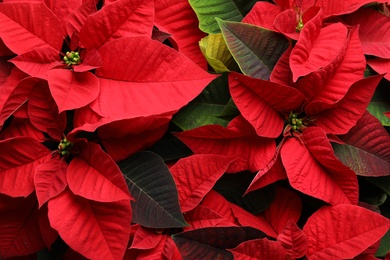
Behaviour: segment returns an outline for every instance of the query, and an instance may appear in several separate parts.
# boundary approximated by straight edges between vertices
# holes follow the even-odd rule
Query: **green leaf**
[[[186,157],[194,153],[189,148],[177,138],[170,133],[168,132],[165,136],[153,144],[154,145],[147,150],[160,156],[164,161],[168,161],[177,160]]]
[[[273,187],[270,186],[251,192],[244,196],[245,193],[249,185],[252,181],[254,176],[251,172],[243,172],[236,174],[226,174],[219,179],[215,185],[213,189],[217,191],[225,197],[229,201],[245,209],[253,214],[258,214],[267,209],[275,197]]]
[[[232,55],[238,64],[242,72],[246,75],[264,80],[268,80],[272,70],[283,53],[287,50],[289,43],[287,39],[281,34],[264,29],[260,27],[245,23],[224,21],[217,18],[217,21],[221,29],[223,36]]]
[[[132,221],[146,227],[157,228],[180,228],[188,225],[185,220],[181,212],[178,197],[177,189],[172,176],[169,170],[162,159],[157,155],[151,152],[139,152],[118,164],[125,177],[129,190],[135,201],[131,202],[133,213],[133,217]]]
[[[188,130],[205,125],[216,124],[225,126],[231,121],[227,118],[218,117],[224,110],[230,99],[230,95],[228,87],[227,74],[224,74],[213,81],[205,88],[201,94],[186,106],[184,107],[173,117],[172,122],[183,130]]]
[[[384,177],[366,178],[365,179],[380,188],[384,191],[390,196],[390,176],[386,176]]]
[[[255,0],[211,0],[207,1],[199,0],[189,0],[190,4],[194,10],[200,22],[199,27],[201,30],[209,34],[215,34],[220,32],[218,25],[215,20],[217,17],[225,20],[234,21],[241,21],[243,18],[250,10],[257,1]]]
[[[389,118],[383,113],[390,111],[390,102],[386,102],[378,101],[376,102],[371,102],[368,107],[367,110],[374,116],[385,126],[390,126],[390,118]]]
[[[381,240],[380,245],[375,255],[377,257],[385,257],[385,256],[390,249],[390,229]]]

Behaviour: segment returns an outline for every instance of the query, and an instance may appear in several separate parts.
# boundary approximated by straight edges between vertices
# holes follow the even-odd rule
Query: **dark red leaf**
[[[358,206],[345,204],[334,206],[325,206],[313,214],[306,223],[303,229],[307,236],[308,240],[308,245],[307,256],[311,259],[329,259],[333,258],[344,259],[352,258],[358,255],[371,245],[381,238],[388,230],[390,226],[390,220],[376,213]]]
[[[4,140],[10,138],[17,137],[21,137],[25,136],[30,137],[38,141],[38,142],[42,142],[46,139],[45,138],[44,134],[33,125],[31,123],[29,119],[21,118],[14,117],[11,122],[6,128],[1,131],[0,136],[0,140]]]
[[[128,202],[132,199],[123,176],[118,166],[102,149],[99,144],[89,143],[81,148],[80,156],[73,158],[68,167],[66,174],[66,178],[70,189],[75,194],[94,201],[103,202],[112,202],[124,200]],[[92,190],[91,187],[95,187]]]
[[[107,5],[97,12],[87,17],[87,18],[79,33],[80,40],[83,46],[88,49],[97,49],[111,40],[128,36],[144,36],[151,37],[154,19],[154,1],[150,0],[119,0],[111,4]]]
[[[48,160],[41,164],[35,169],[34,182],[35,187],[36,191],[36,195],[39,203],[39,208],[50,199],[56,196],[62,192],[67,186],[66,173],[68,166],[69,165],[58,155]]]
[[[11,198],[1,194],[0,197],[0,226],[1,230],[0,235],[0,258],[5,259],[10,257],[28,255],[36,252],[45,247],[44,241],[42,239],[41,233],[39,228],[37,202],[34,195],[32,195],[26,198]]]
[[[63,38],[63,32],[61,23],[58,19],[44,3],[28,3],[14,2],[12,3],[4,3],[0,5],[0,22],[2,25],[0,29],[0,36],[9,49],[17,54],[21,54],[39,47],[51,45],[56,51],[61,49]],[[26,19],[26,17],[30,17],[30,19]]]
[[[233,72],[229,74],[229,86],[232,97],[235,103],[242,114],[253,126],[256,130],[257,135],[272,138],[276,138],[282,133],[284,125],[284,118],[281,112],[294,110],[300,106],[304,100],[304,95],[294,88],[276,83],[259,79],[252,78]]]
[[[240,260],[265,259],[282,260],[286,260],[286,253],[282,245],[277,241],[272,241],[265,238],[262,239],[255,239],[241,243],[237,247],[227,250],[232,253],[235,259]]]
[[[295,221],[291,219],[286,223],[286,224],[282,231],[278,234],[277,240],[281,243],[285,250],[287,254],[291,256],[293,259],[297,259],[302,257],[305,256],[307,248],[307,238],[305,233],[297,226]]]
[[[176,134],[177,137],[196,153],[205,154],[217,154],[232,157],[237,157],[237,160],[231,164],[227,171],[227,172],[232,173],[247,170],[254,172],[265,167],[273,157],[276,149],[274,140],[257,136],[252,126],[241,117],[237,117],[229,123],[229,125],[225,128],[218,125],[209,125]]]
[[[80,72],[80,73],[69,70],[61,69],[53,69],[48,72],[48,80],[51,94],[56,102],[58,107],[59,113],[66,110],[70,110],[82,107],[90,103],[95,100],[99,93],[99,84],[98,80],[95,75],[90,72]]]
[[[39,216],[39,226],[41,233],[42,238],[46,246],[46,248],[51,248],[51,247],[58,237],[58,232],[51,227],[48,217],[48,209],[47,204],[40,208],[38,212]]]
[[[207,70],[207,62],[200,50],[199,46],[199,42],[206,34],[201,31],[198,27],[193,25],[199,23],[197,16],[187,0],[160,0],[155,2],[155,25],[161,30],[169,33],[177,46],[179,52],[183,53],[202,68]]]
[[[217,181],[224,173],[234,159],[229,157],[210,154],[212,155],[195,155],[181,159],[173,166],[170,169],[178,188],[179,200],[182,212],[186,212],[195,208],[202,200],[205,195],[210,191]]]
[[[48,216],[52,227],[57,230],[62,239],[73,249],[84,256],[91,259],[122,259],[127,247],[129,235],[130,235],[131,209],[129,201],[125,200],[107,203],[97,202],[91,201],[75,195],[67,189],[59,195],[49,200],[48,204],[49,212]]]
[[[0,179],[2,180],[0,183],[0,193],[15,197],[21,196],[26,197],[34,191],[34,182],[33,178],[36,167],[48,159],[51,155],[51,151],[31,137],[15,137],[0,142]]]

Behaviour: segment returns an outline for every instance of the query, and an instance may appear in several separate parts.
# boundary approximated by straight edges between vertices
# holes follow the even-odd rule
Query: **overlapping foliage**
[[[2,0],[0,7],[0,259],[85,259],[374,259],[389,256],[390,226],[390,87],[389,83],[390,59],[390,11],[386,1],[312,1],[168,0],[23,0]]]

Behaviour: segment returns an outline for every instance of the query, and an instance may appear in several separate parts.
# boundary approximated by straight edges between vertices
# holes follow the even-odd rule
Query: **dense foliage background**
[[[390,14],[388,1],[278,0],[270,1],[202,0],[1,0],[0,5],[0,259],[382,259],[390,257],[390,117]]]

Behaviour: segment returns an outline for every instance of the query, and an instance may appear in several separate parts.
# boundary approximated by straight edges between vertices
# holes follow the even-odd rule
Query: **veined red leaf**
[[[10,138],[17,137],[21,137],[25,136],[30,137],[38,141],[39,142],[44,142],[45,138],[44,134],[38,129],[34,126],[31,123],[29,119],[21,118],[14,117],[11,122],[6,128],[1,131],[0,136],[0,140],[4,140]]]
[[[305,256],[307,248],[307,238],[305,233],[297,226],[295,221],[291,219],[286,223],[286,224],[282,231],[278,234],[277,241],[281,243],[285,250],[287,254],[291,256],[293,259],[297,259],[302,257]]]
[[[376,58],[377,59],[373,59],[367,60],[367,64],[374,70],[378,73],[381,74],[385,74],[386,72],[386,75],[384,75],[384,78],[390,81],[390,59],[386,59]]]
[[[304,76],[321,68],[331,63],[343,50],[346,42],[347,42],[348,30],[344,24],[336,23],[322,28],[317,31],[312,28],[317,28],[315,24],[310,23],[306,24],[301,32],[301,35],[297,43],[291,53],[290,60],[290,64],[293,75],[293,81],[296,82],[299,77]]]
[[[200,228],[220,226],[234,226],[233,224],[227,221],[227,219],[220,215],[218,213],[211,209],[207,207],[200,205],[199,204],[196,208],[190,211],[185,213],[185,218],[189,226],[185,227],[184,226],[184,231],[191,230],[199,229]]]
[[[33,194],[26,198],[11,198],[1,194],[0,197],[1,202],[0,211],[0,226],[1,230],[0,235],[0,258],[4,259],[24,255],[32,254],[45,247],[44,241],[42,239],[41,233],[39,228],[38,217],[37,202]]]
[[[265,167],[273,157],[276,149],[274,140],[257,136],[252,126],[241,117],[234,118],[226,128],[218,125],[209,125],[175,134],[178,138],[188,146],[192,150],[196,153],[205,154],[217,154],[232,157],[237,157],[237,160],[231,164],[227,170],[227,172],[232,173],[248,170],[254,172]]]
[[[29,94],[34,85],[38,85],[43,83],[45,81],[42,81],[36,78],[30,78],[30,77],[24,79],[20,81],[12,91],[6,100],[0,114],[0,126],[2,126],[7,119],[19,108],[27,102]]]
[[[66,25],[66,30],[69,36],[71,36],[75,33],[79,33],[88,16],[96,12],[97,11],[96,4],[96,0],[89,0],[87,1],[83,1],[83,4],[81,5],[71,13],[67,16]]]
[[[129,201],[131,198],[124,178],[119,168],[116,164],[102,149],[100,145],[90,142],[80,148],[80,155],[73,158],[68,167],[66,177],[70,190],[76,195],[92,200],[100,202],[112,202],[124,200]]]
[[[70,247],[84,256],[91,259],[122,259],[126,249],[131,229],[130,225],[132,212],[128,200],[106,203],[91,201],[75,195],[67,189],[59,195],[49,200],[48,204],[49,214],[48,214],[51,226],[56,229],[61,237]]]
[[[65,27],[68,15],[71,13],[81,5],[83,1],[81,0],[44,0],[44,2],[49,9],[53,12],[62,23],[63,28],[64,36],[66,36],[66,32]]]
[[[276,31],[274,27],[274,23],[275,19],[283,10],[277,5],[268,2],[262,1],[258,1],[253,7],[251,10],[242,20],[243,23],[247,23],[255,25],[269,30]]]
[[[95,75],[90,72],[80,72],[80,73],[69,70],[61,69],[53,69],[48,72],[48,80],[51,93],[58,106],[59,113],[66,110],[70,110],[82,107],[90,103],[95,100],[98,95],[100,87],[99,86],[99,82]]]
[[[239,223],[233,212],[231,205],[231,203],[225,199],[222,195],[217,192],[213,190],[211,190],[204,198],[201,204],[200,205],[211,209],[216,212],[221,216],[225,218],[227,221],[231,223],[230,225],[232,226],[239,225]]]
[[[152,229],[150,229],[140,226],[137,230],[135,234],[131,245],[129,249],[141,249],[145,250],[154,248],[158,245],[161,240],[163,235],[160,233],[156,232],[156,230]]]
[[[46,248],[50,248],[59,236],[57,231],[53,229],[50,225],[50,223],[48,217],[48,209],[47,204],[45,205],[39,209],[38,214],[39,227],[40,229],[42,238],[45,244]]]
[[[186,212],[195,208],[202,200],[205,195],[210,191],[217,181],[225,172],[234,159],[229,157],[211,154],[212,155],[195,155],[181,159],[174,165],[170,168],[170,170],[174,178],[176,184],[178,188],[179,200],[182,212]]]
[[[79,33],[80,40],[83,46],[88,49],[97,49],[111,40],[118,38],[129,36],[144,36],[151,37],[154,19],[154,1],[150,0],[119,0],[111,4],[107,5],[97,12],[87,17],[87,18]]]
[[[123,260],[144,259],[164,259],[181,260],[183,259],[176,245],[170,236],[166,235],[162,235],[158,243],[155,247],[148,250],[141,250],[129,249],[123,259]]]
[[[379,121],[373,116],[367,112],[365,112],[362,117],[358,120],[356,124],[347,134],[339,137],[347,144],[342,145],[340,144],[333,144],[333,148],[337,157],[346,165],[356,172],[357,175],[366,176],[386,176],[390,174],[390,137],[388,132],[384,129]]]
[[[286,253],[282,245],[277,241],[272,241],[265,238],[260,239],[255,239],[248,241],[243,242],[236,247],[232,249],[227,250],[232,253],[235,259],[240,260],[250,260],[261,259],[286,260]]]
[[[306,10],[308,8],[312,6],[313,4],[322,8],[323,9],[324,17],[328,17],[338,15],[351,13],[355,11],[361,7],[367,4],[372,3],[372,0],[354,0],[339,2],[341,1],[331,0],[319,0],[315,1],[302,1],[302,9]],[[375,2],[377,2],[382,3],[387,1],[379,0]]]
[[[292,77],[292,73],[290,67],[289,60],[292,49],[292,45],[289,45],[288,49],[285,51],[279,59],[270,75],[270,81],[273,82],[277,83],[282,85],[293,86]]]
[[[64,130],[66,126],[66,114],[64,113],[59,114],[57,106],[55,102],[50,93],[49,87],[46,81],[41,83],[43,84],[36,85],[31,91],[29,95],[28,108],[28,115],[31,122],[36,128],[40,130],[49,134],[53,138],[57,140],[62,139]]]
[[[22,54],[35,48],[49,45],[56,50],[60,50],[62,45],[63,37],[63,32],[61,23],[55,15],[46,7],[44,3],[25,3],[16,2],[12,3],[4,3],[0,5],[0,22],[2,25],[0,29],[0,36],[9,49],[18,54]],[[30,19],[26,19],[26,17],[30,17]]]
[[[172,176],[163,160],[158,156],[151,152],[139,152],[124,160],[119,163],[119,167],[125,176],[129,189],[136,202],[131,202],[133,210],[133,222],[140,224],[145,227],[158,228],[166,228],[183,227],[187,225],[181,212],[178,197],[177,189]]]
[[[288,47],[288,40],[281,34],[256,26],[244,23],[224,21],[218,18],[217,20],[227,45],[232,55],[237,62],[242,72],[246,75],[264,80],[268,80],[272,70],[278,60]]]
[[[259,215],[254,215],[238,206],[232,203],[231,202],[230,206],[234,216],[238,219],[237,220],[241,226],[249,226],[257,229],[263,232],[268,236],[276,238],[277,234],[273,228],[270,224],[263,216]]]
[[[276,232],[278,234],[282,232],[288,222],[288,221],[292,220],[295,224],[298,221],[301,215],[302,207],[302,202],[299,196],[294,192],[286,188],[280,186],[276,186],[275,193],[275,197],[271,204],[269,208],[265,210],[262,214],[264,217],[271,225]]]
[[[385,58],[390,58],[390,47],[389,43],[390,39],[389,35],[386,32],[390,30],[390,21],[389,17],[382,13],[378,11],[371,8],[364,8],[353,13],[345,17],[344,19],[348,24],[353,25],[359,25],[359,33],[360,39],[364,53],[368,55],[374,55],[378,57]]]
[[[281,112],[288,112],[300,107],[305,98],[302,93],[294,88],[276,83],[259,79],[252,78],[233,72],[229,74],[229,86],[232,97],[235,103],[245,119],[247,119],[256,130],[257,135],[272,138],[276,138],[282,133],[284,125],[284,118]]]
[[[354,83],[350,88],[344,98],[343,98],[332,107],[323,111],[315,116],[315,124],[323,129],[326,133],[339,134],[345,134],[352,128],[361,117],[366,110],[367,107],[378,84],[383,77],[382,75],[378,75],[362,79]],[[307,111],[308,116],[312,116],[312,114]],[[317,103],[313,101],[313,106]]]
[[[56,196],[62,192],[66,188],[67,184],[66,177],[66,172],[69,165],[59,156],[55,156],[36,167],[34,177],[34,183],[36,191],[36,195],[39,203],[39,208],[50,199]]]
[[[260,238],[264,238],[264,233],[256,229],[248,227],[215,227],[211,228],[205,228],[183,232],[172,236],[174,241],[178,247],[184,259],[233,259],[232,255],[224,249],[237,247],[242,242],[249,240]]]
[[[26,197],[34,191],[34,182],[33,178],[36,167],[48,159],[51,155],[51,151],[31,137],[15,137],[0,142],[0,179],[2,180],[0,184],[0,193],[13,197],[17,197],[21,196]]]
[[[202,68],[207,69],[207,63],[205,58],[199,48],[199,41],[206,36],[195,24],[199,22],[197,16],[187,0],[160,0],[155,2],[155,25],[161,30],[169,33],[177,46],[178,51],[188,57]]]
[[[14,58],[9,61],[14,64],[21,70],[31,76],[43,79],[47,79],[47,73],[50,69],[63,64],[59,60],[59,55],[58,51],[54,49],[50,46],[44,46],[38,47],[32,50],[25,53],[21,54]]]
[[[162,114],[168,112],[172,113],[175,112],[197,96],[215,77],[199,67],[183,55],[172,49],[158,42],[145,37],[127,37],[112,41],[101,48],[99,50],[104,66],[95,71],[99,79],[101,90],[97,100],[91,104],[92,109],[111,118],[121,119]],[[123,64],[135,64],[138,66],[123,66]],[[111,101],[116,99],[116,103]]]
[[[331,204],[351,203],[350,199],[347,196],[346,192],[351,193],[353,190],[356,195],[358,189],[356,178],[353,183],[349,183],[350,179],[349,176],[344,176],[344,171],[340,169],[330,176],[330,170],[321,165],[313,156],[305,145],[295,138],[289,138],[283,145],[281,151],[282,160],[286,170],[289,181],[292,187],[302,192]],[[345,187],[339,187],[339,183],[331,178],[338,175]],[[348,168],[345,166],[342,168],[351,173],[351,178],[354,173]],[[317,143],[318,149],[322,148],[322,144]],[[354,196],[354,203],[357,203],[357,196]],[[344,165],[339,162],[342,167]]]
[[[100,55],[98,51],[94,49],[90,50],[85,51],[87,52],[82,52],[81,56],[82,62],[81,64],[72,67],[74,72],[84,72],[98,68],[102,67],[102,61]]]
[[[390,226],[390,220],[379,214],[355,205],[342,204],[335,206],[325,206],[313,214],[307,221],[303,229],[307,236],[308,244],[307,256],[311,259],[345,259],[352,258],[358,255],[381,238],[388,230]]]

